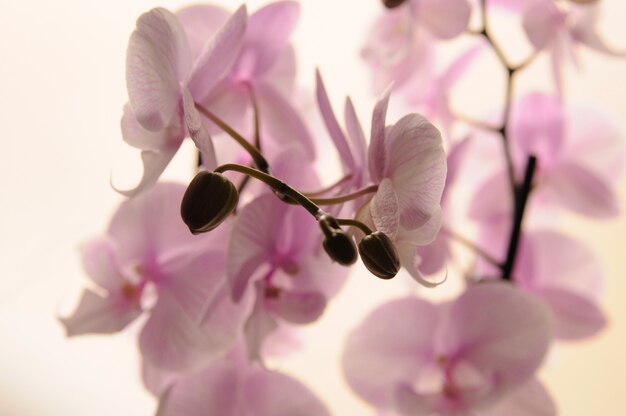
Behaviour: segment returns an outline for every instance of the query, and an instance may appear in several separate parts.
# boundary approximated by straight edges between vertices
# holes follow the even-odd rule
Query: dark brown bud
[[[323,244],[324,249],[331,259],[342,265],[351,265],[357,260],[357,250],[353,239],[344,231],[340,227],[335,220],[335,219],[325,214],[319,221],[321,227],[324,233],[325,237]]]
[[[386,8],[391,9],[395,8],[403,4],[407,0],[383,0],[383,3]]]
[[[359,244],[358,249],[359,253],[364,264],[369,271],[381,279],[391,279],[397,274],[400,268],[400,262],[399,257],[391,239],[385,234],[379,231],[376,231],[364,237]]]
[[[181,215],[183,220],[193,234],[197,234],[207,232],[212,230],[222,223],[236,207],[238,203],[238,194],[237,190],[232,182],[222,174],[214,172],[204,171],[198,173],[189,185],[183,197],[181,205]]]

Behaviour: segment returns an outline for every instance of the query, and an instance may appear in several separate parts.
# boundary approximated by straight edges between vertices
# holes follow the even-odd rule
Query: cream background
[[[139,325],[116,337],[85,337],[68,341],[54,316],[71,311],[85,281],[75,247],[82,241],[101,232],[121,198],[107,186],[112,171],[118,181],[130,184],[138,173],[138,155],[124,145],[119,134],[119,119],[126,96],[124,77],[125,47],[137,16],[157,4],[176,10],[188,1],[131,1],[44,0],[18,1],[1,0],[0,20],[0,345],[0,416],[61,415],[151,415],[156,404],[142,389],[138,374],[137,355],[133,334]],[[598,339],[556,347],[542,375],[565,416],[601,415],[618,416],[626,412],[626,218],[599,224],[568,217],[562,224],[566,231],[589,242],[605,265],[608,279],[605,307],[612,324]],[[363,37],[379,8],[376,0],[302,0],[302,18],[294,38],[300,61],[300,79],[304,85],[312,86],[314,67],[321,68],[336,109],[350,93],[366,126],[373,100],[369,87],[369,76],[357,54]],[[311,351],[273,363],[277,367],[299,376],[326,401],[336,415],[369,415],[373,412],[346,389],[337,366],[344,333],[355,326],[367,310],[402,292],[402,284],[387,285],[356,269],[345,290],[329,308],[322,321],[305,332]],[[575,80],[570,72],[570,97],[598,104],[624,121],[626,117],[626,61],[610,60],[591,53],[584,53],[584,74]],[[626,50],[626,7],[621,0],[604,0],[603,31],[614,43]],[[468,88],[458,104],[479,108],[490,97],[500,97],[500,87],[487,68],[480,79]],[[167,173],[168,178],[187,178],[191,154],[188,147]],[[545,62],[538,62],[521,83],[525,85],[545,85]],[[620,197],[626,207],[626,181],[621,180]],[[235,8],[238,2],[222,0],[213,2]],[[249,11],[265,2],[249,1]]]

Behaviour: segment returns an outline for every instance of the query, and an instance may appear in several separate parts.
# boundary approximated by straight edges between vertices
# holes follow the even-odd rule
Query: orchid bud
[[[212,230],[222,223],[236,207],[238,203],[238,192],[233,183],[221,173],[203,171],[198,173],[189,185],[183,197],[181,205],[181,215],[183,220],[193,234],[197,234],[207,232]]]
[[[397,274],[400,268],[400,260],[392,241],[387,235],[379,231],[375,231],[362,239],[358,246],[358,250],[362,260],[368,270],[381,279],[391,279]]]
[[[386,8],[391,9],[395,8],[403,4],[406,0],[383,0],[383,3]]]
[[[357,251],[354,243],[351,237],[340,228],[335,219],[325,214],[319,221],[321,227],[324,233],[325,237],[323,244],[324,249],[331,259],[342,265],[351,265],[357,260]]]

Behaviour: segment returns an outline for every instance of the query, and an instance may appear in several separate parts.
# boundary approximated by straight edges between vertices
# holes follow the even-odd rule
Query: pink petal
[[[157,131],[152,131],[145,129],[137,120],[128,102],[124,107],[123,114],[121,121],[121,125],[122,135],[125,142],[134,147],[143,150],[149,150],[158,151],[165,150],[170,146],[172,142],[177,142],[181,140],[184,135],[178,123],[170,123],[162,129]]]
[[[144,387],[152,394],[157,397],[163,395],[179,378],[179,374],[158,368],[148,363],[144,360],[142,360],[141,367],[141,374]]]
[[[535,0],[529,4],[525,8],[523,16],[523,26],[526,34],[533,47],[538,51],[548,46],[555,38],[560,30],[563,30],[564,14],[559,10],[554,1],[546,0]]]
[[[394,409],[402,416],[430,416],[437,407],[436,395],[425,395],[417,393],[407,382],[399,385],[394,389],[393,398]]]
[[[381,96],[377,102],[372,115],[371,135],[369,149],[369,168],[372,179],[376,181],[381,181],[385,173],[387,166],[387,147],[385,137],[386,131],[385,127],[386,114],[391,90],[388,88]]]
[[[322,79],[318,69],[316,72],[316,94],[318,106],[327,130],[337,149],[342,160],[348,171],[353,171],[355,166],[355,160],[346,138],[334,114]]]
[[[289,146],[296,145],[302,147],[311,160],[315,159],[315,147],[308,129],[300,114],[287,97],[283,96],[278,90],[268,84],[260,84],[255,86],[255,91],[258,104],[261,109],[262,124],[261,129],[263,134],[269,136],[283,146]]]
[[[188,79],[187,86],[195,100],[201,100],[206,97],[223,78],[231,68],[235,61],[241,48],[246,29],[247,17],[247,11],[245,5],[241,5],[221,29],[211,38],[207,42],[204,47],[202,52],[195,62]]]
[[[132,321],[141,314],[141,309],[136,303],[129,301],[123,297],[117,296],[102,297],[89,290],[84,290],[78,306],[72,315],[66,318],[60,318],[61,323],[65,326],[67,336],[73,336],[87,334],[110,334],[121,331]]]
[[[460,357],[481,370],[482,374],[490,374],[495,383],[492,388],[493,394],[529,380],[543,360],[552,337],[552,324],[549,312],[543,302],[521,291],[506,283],[495,282],[478,284],[471,287],[454,302],[450,310],[450,328],[441,345],[451,351],[462,351]]]
[[[152,131],[159,131],[168,125],[177,112],[179,97],[179,84],[186,77],[191,61],[189,46],[183,29],[175,15],[163,8],[155,8],[139,17],[135,31],[131,35],[127,49],[126,76],[129,100],[136,118],[143,127]]]
[[[246,410],[245,415],[264,416],[329,416],[330,414],[324,405],[305,385],[293,378],[283,374],[259,369],[249,376],[244,385],[245,405]]]
[[[343,355],[343,371],[349,386],[361,397],[376,407],[389,407],[392,401],[394,386],[403,381],[411,381],[418,370],[429,359],[432,352],[432,342],[437,326],[441,323],[438,309],[428,302],[415,298],[409,298],[388,303],[380,307],[368,315],[357,329],[349,335]]]
[[[419,0],[417,8],[417,19],[425,25],[432,34],[441,39],[450,39],[460,34],[465,31],[468,25],[471,9],[467,0]]]
[[[401,242],[396,244],[396,248],[402,267],[410,274],[412,278],[425,287],[435,287],[444,282],[446,278],[433,281],[426,278],[422,275],[422,260],[420,253],[415,245],[414,245]]]
[[[619,215],[620,211],[616,195],[611,189],[609,183],[594,172],[582,166],[572,163],[562,163],[545,181],[543,185],[558,201],[561,205],[580,214],[600,219],[611,218]]]
[[[175,13],[186,33],[194,60],[199,57],[205,45],[228,20],[230,16],[230,12],[218,6],[205,4],[200,5],[193,5],[179,10]]]
[[[176,153],[182,141],[181,137],[181,141],[170,147],[161,151],[157,151],[145,150],[141,152],[141,156],[143,165],[143,172],[141,180],[133,189],[123,190],[116,188],[112,183],[111,186],[118,192],[127,197],[133,197],[145,191],[155,185],[159,178],[170,162]]]
[[[270,4],[260,9],[250,16],[248,24],[244,49],[242,54],[251,53],[254,55],[254,68],[253,72],[257,78],[268,72],[279,59],[280,55],[287,47],[290,36],[295,27],[299,17],[300,11],[300,7],[298,3],[294,1],[283,1]]]
[[[372,218],[377,230],[381,231],[393,240],[396,237],[399,227],[400,216],[398,202],[398,197],[394,185],[390,179],[384,178],[380,184],[377,191],[371,201],[370,205]]]
[[[599,52],[618,57],[623,57],[625,52],[618,51],[608,45],[597,32],[598,20],[600,13],[600,6],[596,1],[595,4],[583,5],[580,7],[574,7],[571,12],[571,27],[572,37],[577,41]]]
[[[432,275],[443,270],[451,256],[448,237],[442,234],[440,234],[430,245],[416,247],[416,254],[421,260],[418,266],[419,272],[428,275]]]
[[[125,279],[119,270],[115,254],[114,243],[111,239],[105,237],[89,241],[80,246],[80,252],[83,268],[89,278],[102,288],[110,292],[118,291]]]
[[[511,216],[513,211],[513,196],[510,187],[510,183],[505,171],[499,171],[485,180],[477,189],[470,203],[468,215],[471,218],[478,221],[484,221],[498,218],[504,216]]]
[[[197,109],[196,109],[194,100],[187,88],[183,88],[182,94],[183,98],[184,120],[190,136],[201,153],[203,166],[208,170],[214,170],[217,166],[215,151],[212,140],[203,124],[202,119]]]
[[[397,194],[400,213],[400,224],[406,229],[415,229],[426,223],[440,208],[440,204],[446,177],[446,157],[443,149],[441,136],[438,130],[424,118],[417,114],[410,114],[399,120],[388,133],[388,147],[386,176],[391,178]]]
[[[557,411],[556,406],[545,387],[535,377],[528,382],[507,394],[500,400],[496,404],[485,409],[481,409],[476,416],[499,416],[503,415],[512,416],[557,416]]]
[[[262,288],[256,287],[256,301],[254,308],[245,325],[244,331],[248,355],[251,360],[260,360],[263,345],[268,336],[276,331],[279,327],[276,320],[263,305],[263,293]]]
[[[318,292],[294,292],[283,290],[277,298],[266,299],[265,304],[269,309],[288,322],[296,324],[304,324],[316,321],[322,314],[326,306],[326,299],[324,295]]]
[[[209,415],[232,416],[242,416],[241,410],[240,375],[235,365],[228,361],[224,360],[213,364],[200,371],[185,376],[170,388],[161,398],[157,412],[157,416],[204,416]]]
[[[587,338],[595,335],[603,329],[607,324],[606,318],[602,311],[587,297],[565,290],[547,288],[538,292],[537,295],[544,299],[550,307],[554,315],[555,325],[555,336],[561,339],[574,340]]]
[[[365,136],[360,123],[358,119],[353,105],[351,99],[347,96],[345,104],[344,114],[348,136],[350,140],[353,158],[360,169],[364,169],[367,162],[367,145]]]

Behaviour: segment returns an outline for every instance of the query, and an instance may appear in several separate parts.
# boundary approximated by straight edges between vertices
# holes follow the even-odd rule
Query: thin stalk
[[[367,235],[371,234],[372,233],[371,229],[361,222],[353,219],[345,219],[337,218],[336,221],[339,225],[342,225],[356,227],[358,228]]]
[[[352,200],[353,200],[361,196],[376,192],[378,188],[378,185],[371,185],[351,193],[339,196],[327,198],[311,198],[311,201],[318,205],[331,205],[338,204]]]
[[[348,174],[334,183],[326,187],[316,191],[304,192],[302,192],[304,195],[310,198],[319,196],[325,194],[335,188],[348,181],[352,178],[352,174]]]
[[[485,260],[491,264],[501,269],[502,267],[499,261],[465,237],[447,228],[442,228],[440,232],[448,235],[456,241],[460,243],[467,248],[474,252],[480,256]]]

